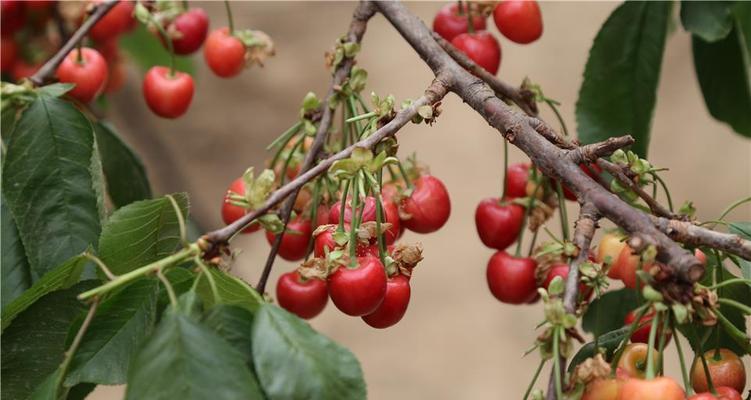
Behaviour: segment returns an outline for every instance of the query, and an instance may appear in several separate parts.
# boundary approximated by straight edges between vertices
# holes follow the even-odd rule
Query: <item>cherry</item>
[[[194,88],[193,78],[189,74],[179,71],[175,71],[173,76],[168,67],[160,66],[155,66],[148,70],[144,79],[143,86],[143,92],[147,104],[152,111],[159,116],[165,118],[176,118],[184,114],[190,105],[193,96]]]
[[[385,231],[384,237],[387,245],[393,244],[402,234],[404,230],[401,224],[398,207],[394,202],[386,200],[382,202],[383,210],[384,222],[391,224],[391,227]]]
[[[17,31],[23,27],[26,19],[25,17],[24,2],[16,0],[2,0],[0,3],[0,30],[3,36],[10,35]]]
[[[193,53],[200,48],[206,38],[209,24],[208,17],[205,11],[201,8],[193,8],[188,11],[181,14],[174,19],[173,24],[180,37],[171,39],[175,54],[185,55]]]
[[[340,247],[334,239],[333,234],[336,232],[337,226],[332,224],[328,226],[325,230],[318,231],[314,239],[314,253],[315,257],[324,257],[328,248],[329,253],[335,249]]]
[[[387,288],[387,280],[384,268],[379,259],[374,257],[357,257],[357,266],[353,268],[342,266],[338,267],[329,277],[329,295],[338,309],[349,316],[363,316],[374,312],[383,301]]]
[[[281,275],[277,283],[276,292],[277,301],[281,307],[301,318],[310,319],[320,314],[327,304],[328,299],[327,286],[325,281],[317,278],[308,279],[302,278],[297,271],[293,271]]]
[[[362,199],[358,199],[358,210],[357,208],[358,218],[362,218],[361,223],[363,222],[376,221],[376,202],[374,197],[368,196],[363,203]],[[329,210],[329,224],[338,224],[341,213],[341,200],[334,203]],[[350,224],[352,221],[352,216],[351,199],[348,199],[344,212],[344,220],[345,224]],[[363,215],[360,217],[359,213]]]
[[[19,81],[24,78],[28,78],[32,76],[41,66],[41,64],[29,64],[22,60],[18,60],[13,66],[11,72],[11,76],[14,81]]]
[[[716,396],[709,392],[699,393],[692,396],[687,399],[690,400],[742,400],[742,397],[740,393],[731,387],[722,386],[720,387],[716,387],[717,396]]]
[[[464,53],[473,61],[490,73],[494,75],[497,73],[501,62],[501,49],[497,40],[488,31],[480,31],[473,33],[463,33],[452,39],[451,44]]]
[[[505,193],[507,198],[511,199],[525,197],[527,196],[527,184],[529,177],[530,164],[526,163],[516,163],[509,166],[506,172],[506,188]]]
[[[316,228],[319,226],[328,224],[329,218],[329,208],[327,205],[323,204],[319,204],[317,210],[316,216],[315,227]]]
[[[16,61],[18,53],[18,47],[15,41],[12,37],[8,36],[3,36],[0,40],[0,72],[7,73],[11,71]]]
[[[704,265],[706,265],[707,258],[705,253],[701,250],[698,248],[697,247],[694,251],[694,256]]]
[[[118,91],[124,85],[126,77],[126,73],[124,64],[119,61],[115,61],[110,64],[109,70],[109,74],[107,82],[104,89],[104,93],[112,93]]]
[[[617,400],[620,389],[623,382],[621,379],[613,378],[599,378],[587,384],[581,400]]]
[[[278,254],[284,259],[290,261],[297,261],[305,258],[308,243],[312,233],[311,221],[299,215],[288,223],[287,228],[290,232],[285,232],[280,243]],[[268,242],[273,245],[276,235],[270,231],[266,231],[266,237]]]
[[[479,203],[476,209],[475,216],[475,221],[478,234],[483,244],[488,247],[500,250],[504,250],[517,239],[522,228],[524,213],[524,208],[517,204],[510,203],[502,204],[501,200],[497,198],[486,198]]]
[[[552,265],[546,277],[542,286],[547,290],[549,286],[552,281],[556,276],[560,276],[563,279],[564,285],[567,279],[570,267],[566,264],[561,263],[557,263]],[[592,288],[581,282],[578,289],[579,297],[581,299],[589,299],[593,292]]]
[[[387,328],[394,325],[400,321],[405,314],[407,310],[410,298],[410,289],[409,278],[403,275],[397,275],[387,279],[387,286],[383,301],[373,312],[362,317],[363,320],[370,326],[379,329]]]
[[[710,350],[704,353],[710,376],[715,387],[724,386],[732,388],[739,392],[743,392],[746,382],[746,373],[744,365],[740,358],[736,354],[730,350],[725,348],[719,348],[719,358],[715,358],[716,350]],[[692,367],[691,376],[692,387],[697,393],[708,391],[708,385],[705,373],[701,359],[697,357]]]
[[[414,182],[414,187],[410,196],[402,201],[401,208],[405,213],[410,215],[409,219],[404,219],[402,222],[405,227],[413,232],[422,233],[430,233],[438,230],[446,223],[450,215],[451,208],[449,195],[445,186],[438,178],[430,175],[423,175]]]
[[[626,346],[618,363],[618,367],[630,378],[644,378],[646,370],[648,353],[648,345],[643,343],[631,343]],[[658,364],[660,355],[655,349],[652,353],[656,365]]]
[[[221,213],[224,223],[228,225],[241,218],[241,217],[249,212],[249,210],[243,207],[232,204],[229,201],[230,192],[241,196],[245,196],[245,185],[242,177],[241,177],[234,180],[230,185],[224,197],[222,205]],[[242,233],[251,233],[257,231],[260,227],[259,223],[254,223],[242,230]]]
[[[95,41],[100,42],[106,41],[115,37],[129,29],[134,20],[133,15],[135,5],[130,1],[118,1],[118,3],[103,17],[95,24],[89,32],[89,36]],[[104,0],[91,0],[91,3],[98,4]]]
[[[225,27],[213,31],[209,34],[205,42],[204,49],[204,57],[211,70],[217,75],[224,78],[228,78],[239,74],[243,69],[245,65],[245,56],[246,50],[245,46],[237,37],[230,35],[229,28]]]
[[[592,163],[588,165],[580,164],[579,167],[583,172],[593,179],[595,179],[596,175],[600,175],[602,173],[602,169],[595,163]],[[564,185],[562,185],[564,196],[567,200],[573,201],[577,200],[576,196],[569,188]]]
[[[654,264],[648,263],[642,264],[640,254],[633,254],[632,248],[626,244],[623,247],[613,268],[617,270],[617,278],[621,279],[626,287],[633,289],[637,288],[637,280],[638,282],[637,272],[641,266],[642,270],[649,271]]]
[[[674,379],[667,377],[658,377],[648,380],[630,378],[624,383],[621,388],[618,399],[621,400],[630,400],[634,399],[645,400],[685,400],[685,393],[681,387]]]
[[[498,29],[505,37],[514,42],[521,44],[527,44],[539,39],[543,31],[543,27],[541,14],[538,3],[533,0],[501,0],[495,8],[493,12],[493,18]]]
[[[67,55],[58,68],[56,74],[60,82],[76,84],[74,88],[67,94],[83,103],[88,103],[104,90],[108,76],[108,70],[106,62],[99,52],[91,48],[80,48],[80,55],[78,50],[73,51]]]
[[[460,34],[468,32],[468,17],[466,7],[464,7],[462,14],[459,14],[459,9],[456,3],[450,3],[443,6],[436,15],[433,22],[433,30],[446,40],[450,42],[452,39]],[[472,12],[472,23],[474,30],[478,31],[486,29],[486,20],[478,13]]]
[[[647,323],[654,318],[655,312],[652,310],[643,316],[639,322],[639,325],[645,324],[640,328],[638,328],[630,338],[633,343],[642,343],[647,344],[651,327],[651,323]],[[624,325],[630,325],[635,321],[636,317],[635,311],[630,311],[626,316],[624,320]],[[665,346],[669,343],[672,336],[671,332],[666,332]],[[659,339],[662,333],[661,327],[657,327],[657,343],[659,343]]]
[[[488,285],[491,292],[496,298],[502,302],[512,304],[521,304],[531,301],[537,294],[537,287],[535,275],[535,270],[537,265],[534,259],[527,257],[515,257],[510,255],[504,251],[497,251],[488,262],[486,274]]]
[[[604,265],[608,265],[612,267],[608,270],[608,276],[614,279],[618,278],[620,274],[619,270],[615,268],[615,264],[619,256],[622,249],[626,245],[621,236],[614,233],[606,233],[602,238],[598,246],[596,261]]]

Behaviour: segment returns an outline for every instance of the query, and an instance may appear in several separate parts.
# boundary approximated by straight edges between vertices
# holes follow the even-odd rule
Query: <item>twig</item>
[[[74,356],[80,345],[84,336],[90,325],[94,317],[99,304],[99,298],[94,298],[90,306],[87,314],[71,344],[67,351],[65,352],[64,359],[60,367],[60,380],[57,385],[58,390],[66,375]]]
[[[600,158],[597,163],[601,168],[609,173],[616,179],[635,193],[643,200],[655,215],[672,219],[677,219],[681,217],[673,213],[658,202],[650,195],[624,173],[622,167],[609,161]]]
[[[35,73],[29,78],[31,82],[38,86],[43,84],[49,78],[53,75],[66,56],[74,49],[80,40],[87,35],[91,28],[113,8],[117,4],[118,0],[106,0],[95,7],[97,8],[94,11],[83,23],[64,45]]]
[[[747,260],[751,260],[751,241],[746,240],[738,235],[720,232],[704,228],[687,221],[683,221],[660,217],[650,216],[655,227],[674,240],[692,246],[705,246],[714,248],[729,253],[736,255]]]
[[[633,137],[629,135],[624,135],[626,136],[610,137],[604,141],[586,145],[583,145],[571,150],[568,154],[569,159],[576,164],[595,162],[598,158],[612,155],[617,150],[628,146],[634,143],[635,141]]]

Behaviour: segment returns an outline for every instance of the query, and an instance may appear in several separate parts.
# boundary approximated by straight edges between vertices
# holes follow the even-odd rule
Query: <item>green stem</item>
[[[703,353],[700,353],[699,357],[700,357],[705,375],[705,376],[709,390],[713,395],[717,395],[716,389],[712,380],[712,379],[706,359]]]
[[[539,228],[533,232],[532,239],[529,248],[528,253],[528,257],[531,257],[533,251],[536,243],[537,237],[538,239]]]
[[[611,376],[615,377],[617,366],[622,354],[625,349],[626,345],[630,339],[633,334],[639,326],[640,322],[643,317],[648,311],[649,307],[643,306],[639,310],[635,318],[634,322],[632,322],[628,331],[621,342],[611,362]]]
[[[731,279],[729,279],[713,285],[709,286],[707,286],[707,289],[717,289],[726,286],[739,283],[742,283],[747,285],[751,285],[751,279],[735,278]]]
[[[528,399],[529,395],[533,389],[540,374],[547,360],[548,359],[541,359],[539,364],[534,374],[532,379],[527,388],[524,395],[523,399],[526,400]]]
[[[164,28],[157,20],[153,18],[153,15],[149,13],[149,21],[157,28],[161,35],[168,48],[170,55],[170,64],[169,77],[174,77],[175,73],[175,55],[173,42],[167,33]]]
[[[345,212],[349,186],[349,182],[345,180],[343,183],[344,187],[342,195],[340,202],[340,206],[339,225],[337,229],[340,232],[344,232]]]
[[[506,192],[508,184],[508,141],[504,139],[503,142],[504,161],[503,172],[503,186],[502,190],[501,201],[504,201],[506,197]]]
[[[562,328],[555,326],[553,333],[553,366],[554,370],[555,380],[556,400],[562,400],[564,399],[563,395],[561,377],[561,373],[560,346],[559,342],[560,336],[560,330]]]
[[[364,101],[359,93],[356,93],[355,96],[358,102],[362,108],[365,112],[369,112],[370,110],[369,108]]]
[[[377,113],[373,112],[369,112],[364,114],[363,114],[352,117],[345,120],[346,123],[351,123],[366,119],[373,117],[377,115]]]
[[[560,124],[562,128],[564,135],[565,136],[569,136],[569,133],[565,122],[564,121],[562,116],[559,111],[555,105],[551,100],[546,98],[544,101],[551,108]]]
[[[385,259],[386,255],[385,232],[382,231],[381,226],[384,219],[384,214],[383,207],[381,199],[380,186],[380,182],[382,179],[382,170],[378,172],[378,177],[377,186],[374,186],[375,188],[373,195],[376,201],[376,212],[377,210],[376,226],[378,234],[377,237],[379,253],[379,257],[385,268],[386,264]],[[368,171],[366,174],[370,174]]]
[[[680,342],[680,339],[678,335],[678,332],[674,325],[674,320],[671,319],[671,330],[675,339],[676,347],[679,359],[681,369],[682,379],[687,392],[687,395],[691,395],[693,391],[690,382],[688,372],[685,361]]]
[[[595,354],[600,354],[599,343],[599,339],[601,332],[597,327],[600,327],[601,310],[602,306],[597,306],[595,313],[595,328],[593,333],[594,335],[594,344]],[[601,298],[600,290],[598,286],[595,286],[596,294],[596,298],[599,299]]]
[[[281,169],[279,180],[280,178],[280,186],[283,186],[286,180],[287,176],[287,171],[291,162],[299,148],[303,145],[306,137],[303,134],[299,139],[293,146],[285,159],[282,170]]]
[[[473,25],[471,8],[469,2],[465,3],[466,12],[467,24],[467,30],[469,34],[473,34],[475,33],[475,29]]]
[[[561,183],[558,180],[556,183],[556,188],[557,196],[559,204],[560,216],[562,230],[563,240],[568,242],[569,238],[569,232],[567,211],[565,202],[565,198],[563,192]]]
[[[534,207],[538,191],[542,185],[539,184],[536,186],[528,205],[525,209],[525,211],[522,222],[521,230],[517,239],[517,245],[515,251],[515,257],[521,257],[521,249],[523,240],[530,214]],[[536,239],[537,231],[534,232],[535,237]],[[530,252],[532,249],[530,247]]]
[[[216,283],[209,269],[203,262],[199,257],[195,257],[195,262],[200,268],[202,273],[206,278],[209,284],[215,304],[219,304],[221,302],[220,297]]]
[[[176,294],[171,284],[164,274],[162,269],[157,269],[156,274],[158,278],[162,283],[167,291],[171,306],[174,308],[178,308],[178,303]]]
[[[410,179],[409,179],[407,174],[400,160],[397,164],[400,172],[407,188],[412,189],[414,186]]]
[[[228,20],[229,30],[230,35],[234,35],[234,24],[232,12],[231,7],[228,0],[225,0],[224,2],[227,16]]]
[[[725,216],[726,216],[736,208],[741,205],[748,202],[751,202],[751,197],[748,197],[737,201],[733,203],[729,206],[723,211],[718,219],[719,220],[723,220]]]
[[[656,173],[652,173],[653,176],[661,186],[666,195],[667,200],[668,202],[668,206],[670,211],[673,212],[674,208],[671,195],[666,184],[662,178],[657,175]]]
[[[657,330],[659,323],[660,312],[656,312],[652,320],[650,329],[648,342],[647,363],[646,376],[644,377],[648,380],[652,380],[655,376],[654,353],[654,348]]]
[[[736,301],[728,298],[719,298],[718,301],[721,304],[736,308],[737,309],[743,313],[747,315],[751,315],[751,307],[742,303]]]
[[[187,11],[189,9],[189,5],[187,0],[183,0],[182,2],[183,8]]]
[[[351,208],[352,212],[350,231],[349,249],[349,253],[351,262],[355,262],[356,256],[357,240],[357,236],[358,222],[357,213],[359,198],[359,191],[358,178],[356,174],[351,180],[351,184],[353,188],[352,193]],[[342,215],[345,213],[342,211]]]
[[[658,347],[659,351],[658,353],[660,356],[658,360],[658,364],[657,371],[658,375],[664,375],[664,357],[662,357],[667,340],[667,335],[669,335],[669,314],[665,315],[662,323],[662,327],[659,331],[659,343]]]
[[[313,200],[311,212],[311,225],[315,228],[317,228],[317,224],[318,210],[320,204],[321,196],[321,192],[322,180],[320,178],[316,180],[313,191]],[[305,260],[307,261],[313,249],[314,243],[314,238],[311,234],[306,247],[306,255]]]
[[[84,336],[90,325],[94,317],[99,304],[99,299],[95,298],[91,304],[87,314],[71,344],[67,351],[65,352],[64,359],[60,366],[60,379],[57,385],[55,393],[58,393],[72,361],[73,357],[79,348]]]
[[[279,136],[270,144],[266,148],[267,151],[273,148],[282,144],[281,149],[283,149],[286,145],[302,126],[304,121],[298,121],[290,127]],[[271,167],[273,168],[273,164]]]

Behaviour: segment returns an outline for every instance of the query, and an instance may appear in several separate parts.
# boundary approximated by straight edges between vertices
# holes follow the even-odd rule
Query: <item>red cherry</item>
[[[464,33],[455,37],[451,42],[455,47],[467,55],[470,59],[490,73],[494,75],[497,73],[501,62],[501,48],[497,40],[488,31],[481,31],[473,33]]]
[[[3,35],[10,35],[17,31],[23,27],[26,19],[23,1],[13,0],[2,0],[0,3],[0,30]]]
[[[337,226],[335,225],[330,225],[324,230],[322,230],[317,233],[314,239],[314,253],[315,257],[324,257],[326,253],[326,248],[329,252],[339,247],[332,235],[336,232]]]
[[[358,244],[356,251],[356,255],[359,257],[369,256],[379,258],[379,249],[377,244],[366,245]]]
[[[552,281],[556,276],[560,276],[563,279],[564,285],[567,279],[570,267],[568,264],[559,263],[551,266],[546,277],[542,286],[547,290],[549,286]],[[578,289],[579,297],[581,299],[589,299],[593,291],[592,288],[581,282]]]
[[[654,318],[655,313],[654,311],[650,311],[642,317],[639,323],[640,325],[644,324],[642,327],[637,329],[631,337],[631,341],[634,343],[648,343],[650,329],[652,325],[648,322]],[[624,320],[624,325],[630,325],[635,321],[636,317],[635,311],[630,311],[626,316]],[[667,332],[665,344],[668,344],[672,336],[671,332]],[[657,331],[657,343],[659,343],[659,338],[662,331],[661,327],[658,326]]]
[[[79,52],[75,50],[68,54],[58,68],[56,74],[60,81],[66,83],[72,83],[76,86],[67,94],[83,103],[88,103],[101,93],[105,86],[108,76],[108,70],[106,62],[99,52],[91,48],[81,48],[80,54],[81,60],[79,63]]]
[[[177,70],[172,77],[169,68],[162,66],[155,66],[148,70],[144,79],[143,86],[143,91],[146,102],[151,110],[159,116],[166,118],[176,118],[184,114],[190,105],[193,96],[194,86],[192,77],[188,74]]]
[[[602,169],[595,163],[592,163],[588,165],[582,164],[578,165],[582,171],[589,176],[594,179],[596,175],[600,175],[602,173]],[[562,185],[564,196],[567,200],[573,201],[577,200],[576,196],[566,185]]]
[[[51,8],[55,6],[56,2],[55,0],[27,0],[24,5],[28,11],[33,12],[44,12]]]
[[[421,233],[430,233],[438,230],[446,223],[450,215],[451,208],[449,195],[445,186],[438,178],[430,175],[423,175],[414,182],[414,187],[410,196],[403,200],[401,207],[404,212],[410,215],[410,218],[402,221],[403,225],[408,229],[414,232]]]
[[[17,56],[18,52],[18,47],[15,41],[12,37],[8,36],[3,36],[0,40],[0,72],[7,73],[11,71],[16,61]]]
[[[172,39],[173,48],[176,54],[185,55],[193,53],[200,48],[206,38],[209,24],[208,17],[205,11],[201,8],[193,8],[188,11],[183,13],[176,17],[173,23],[175,28],[181,37]]]
[[[696,248],[694,252],[694,256],[704,265],[706,265],[707,258],[705,253],[701,250],[698,248]]]
[[[475,216],[476,228],[482,242],[488,247],[500,250],[504,250],[517,239],[522,228],[522,224],[524,215],[524,208],[519,205],[511,203],[502,204],[499,198],[486,198],[479,203],[476,209]]]
[[[118,1],[118,4],[113,7],[106,15],[95,24],[89,32],[89,36],[95,41],[102,42],[109,40],[128,30],[134,20],[133,15],[135,5],[130,1]],[[99,4],[104,0],[91,0],[91,3]]]
[[[315,228],[322,225],[328,224],[329,216],[329,208],[327,205],[323,204],[319,204],[318,207],[316,215],[316,219]]]
[[[224,197],[221,212],[222,218],[225,224],[230,224],[239,219],[249,211],[248,209],[229,203],[229,196],[230,192],[241,196],[245,196],[245,186],[242,177],[241,177],[234,180],[230,185]],[[261,226],[257,223],[253,223],[242,231],[242,233],[251,233],[257,231]]]
[[[506,172],[506,196],[508,199],[527,197],[527,184],[529,177],[530,164],[526,163],[516,163],[509,166]]]
[[[377,211],[375,198],[369,196],[365,198],[364,203],[361,198],[358,201],[357,210],[358,214],[362,212],[362,217],[358,216],[357,218],[362,218],[361,223],[364,222],[375,221]],[[329,223],[338,225],[341,213],[341,201],[336,201],[331,207],[329,211]],[[349,225],[352,221],[352,216],[351,199],[348,199],[346,206],[345,204],[344,218],[344,222]]]
[[[741,394],[736,390],[730,387],[725,386],[715,387],[718,396],[713,395],[711,392],[698,393],[688,398],[688,400],[742,400]]]
[[[725,386],[730,387],[739,392],[743,391],[746,384],[747,375],[743,361],[731,350],[724,348],[719,348],[719,358],[715,358],[716,351],[713,349],[704,353],[704,357],[707,362],[708,370],[712,381],[715,386]],[[704,392],[709,390],[706,375],[703,364],[699,358],[695,358],[691,372],[691,380],[693,389],[697,392]]]
[[[505,37],[514,42],[522,44],[528,44],[540,38],[543,31],[543,26],[541,14],[538,3],[533,0],[502,0],[495,8],[493,14],[493,18],[498,29]]]
[[[433,23],[433,30],[446,40],[450,42],[455,37],[460,34],[468,32],[468,17],[465,6],[462,15],[459,15],[459,9],[456,3],[448,3],[442,7],[435,17]],[[472,24],[475,31],[484,30],[486,27],[486,20],[478,13],[473,12],[472,17]]]
[[[105,93],[112,93],[118,91],[124,85],[126,77],[126,73],[124,63],[117,61],[110,64],[109,72],[109,76],[106,84],[104,90]]]
[[[361,318],[370,326],[379,329],[387,328],[394,325],[400,321],[405,314],[407,310],[410,298],[410,287],[409,280],[406,276],[400,275],[388,278],[387,287],[383,301],[376,310],[369,314]]]
[[[402,235],[403,231],[399,214],[398,207],[394,202],[386,200],[382,201],[384,217],[384,222],[391,224],[391,227],[384,234],[386,244],[388,245],[392,244]]]
[[[621,387],[618,400],[630,400],[634,399],[645,400],[681,400],[685,399],[685,394],[680,385],[671,378],[667,377],[657,377],[650,380],[633,378],[627,379]]]
[[[494,254],[488,262],[486,274],[488,285],[491,292],[496,298],[502,302],[512,304],[522,304],[531,301],[537,294],[537,287],[535,275],[536,263],[534,259],[527,257],[515,257],[510,255],[504,251],[499,251]]]
[[[304,219],[299,215],[288,223],[288,230],[293,232],[287,232],[283,235],[278,254],[284,259],[290,261],[297,261],[305,258],[308,243],[312,233],[311,223],[309,219]],[[273,244],[277,235],[269,231],[266,231],[266,237],[269,244]]]
[[[329,295],[338,309],[350,316],[362,316],[374,312],[383,301],[387,287],[387,280],[384,268],[378,258],[372,257],[358,257],[357,261],[358,265],[354,268],[340,266],[334,273],[329,276]]]
[[[204,50],[204,57],[208,66],[217,75],[224,78],[228,78],[239,74],[243,69],[245,65],[245,57],[246,49],[244,44],[236,37],[229,34],[229,28],[225,27],[211,32],[205,41]]]
[[[317,278],[307,279],[302,278],[297,271],[293,271],[281,275],[277,283],[276,292],[277,301],[281,307],[301,318],[310,319],[320,314],[327,304],[328,299],[327,286],[325,281]]]
[[[41,64],[29,64],[22,60],[18,60],[13,66],[11,72],[11,76],[14,81],[19,81],[24,78],[28,78],[32,76],[41,66]]]

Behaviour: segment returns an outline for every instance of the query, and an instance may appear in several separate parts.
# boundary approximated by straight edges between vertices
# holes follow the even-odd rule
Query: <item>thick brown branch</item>
[[[690,222],[652,216],[652,221],[658,229],[674,240],[692,246],[705,246],[721,250],[751,261],[751,241],[746,240],[738,235],[714,231],[694,224]]]
[[[58,67],[64,59],[88,33],[93,26],[102,18],[117,4],[117,0],[106,0],[97,6],[93,13],[88,17],[78,29],[53,57],[48,60],[38,71],[29,78],[37,86],[41,85],[49,78],[53,75]]]
[[[609,173],[623,185],[627,187],[639,196],[647,205],[654,214],[658,216],[673,219],[681,218],[663,206],[647,193],[635,182],[625,174],[622,167],[613,163],[603,159],[598,159],[597,163],[601,168]]]
[[[567,312],[572,313],[576,312],[579,284],[579,271],[580,265],[588,260],[591,242],[597,227],[597,223],[600,217],[594,205],[590,203],[585,203],[581,208],[579,217],[575,224],[575,229],[573,237],[573,242],[579,250],[579,253],[570,266],[564,294],[564,306]]]
[[[626,136],[612,137],[604,141],[587,145],[583,145],[570,151],[568,156],[571,161],[577,164],[586,163],[588,164],[596,161],[598,158],[612,155],[617,150],[629,146],[635,142],[634,138],[627,134]]]

